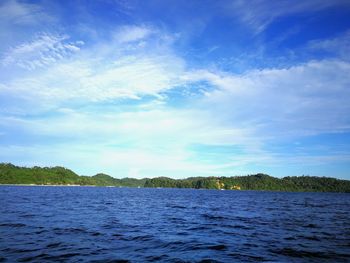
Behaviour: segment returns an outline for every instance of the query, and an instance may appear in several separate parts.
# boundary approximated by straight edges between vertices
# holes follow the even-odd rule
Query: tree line
[[[350,193],[350,181],[337,179],[328,177],[302,176],[277,178],[264,174],[256,174],[252,175],[227,177],[197,177],[177,180],[164,177],[155,178],[147,180],[144,187],[165,187],[184,188],[207,189],[241,190],[258,190],[275,191],[308,192],[345,192]]]
[[[0,184],[23,184],[46,185],[77,185],[86,186],[90,185],[97,186],[114,186],[143,187],[145,183],[146,179],[140,179],[128,178],[118,179],[102,173],[97,174],[93,176],[80,176],[70,170],[63,167],[55,166],[57,167],[38,167],[36,166],[31,168],[15,166],[15,165],[7,163],[2,163],[0,166]]]
[[[118,179],[105,174],[100,173],[93,176],[80,176],[70,170],[63,167],[34,167],[30,168],[17,166],[7,163],[2,163],[0,166],[0,184],[23,184],[46,185],[77,185],[86,186],[90,185],[97,186],[141,187],[181,188],[208,189],[241,190],[256,190],[279,191],[297,191],[320,192],[345,192],[350,193],[350,181],[337,179],[328,177],[301,176],[277,178],[264,174],[257,174],[244,176],[222,177],[192,177],[184,179],[175,179],[164,177],[160,177],[149,179],[148,178],[142,179],[128,178]]]

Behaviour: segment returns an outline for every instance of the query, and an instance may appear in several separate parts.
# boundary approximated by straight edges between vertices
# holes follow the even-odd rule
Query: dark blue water
[[[146,189],[90,187],[52,187],[0,186],[0,261],[47,262],[53,261],[76,262],[146,262],[150,261],[171,262],[251,262],[261,261],[284,262],[350,262],[350,194],[312,193],[291,193],[240,191],[227,191],[180,189]]]

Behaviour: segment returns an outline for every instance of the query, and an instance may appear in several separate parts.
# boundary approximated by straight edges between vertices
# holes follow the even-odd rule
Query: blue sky
[[[0,161],[27,166],[65,166],[80,174],[91,175],[102,171],[116,177],[146,177],[167,176],[175,178],[194,176],[231,176],[262,172],[278,177],[300,175],[327,176],[350,179],[350,4],[348,0],[271,1],[263,0],[241,1],[167,1],[162,0],[34,1],[5,0],[0,2]]]

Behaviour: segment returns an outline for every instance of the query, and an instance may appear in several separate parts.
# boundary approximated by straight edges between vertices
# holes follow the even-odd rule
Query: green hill
[[[280,191],[294,191],[321,192],[346,192],[350,193],[350,181],[326,177],[318,177],[306,176],[277,178],[264,174],[258,174],[254,175],[241,176],[227,177],[196,177],[178,180],[164,177],[160,177],[147,180],[144,187],[171,187],[184,188],[207,189],[243,190],[257,190]]]
[[[24,167],[20,167],[10,164],[2,163],[0,166],[0,184],[24,184],[47,185],[83,185],[106,186],[143,187],[189,188],[200,189],[249,190],[289,191],[327,192],[345,192],[350,193],[350,181],[326,177],[319,177],[305,176],[277,178],[264,174],[259,174],[243,176],[225,177],[193,177],[185,179],[174,179],[165,177],[161,177],[150,179],[139,179],[129,178],[117,179],[106,174],[100,173],[93,176],[80,176],[70,170],[63,167],[34,167],[30,168]]]
[[[61,167],[54,167],[50,168],[44,167],[45,168],[38,167],[28,168],[15,166],[11,164],[0,164],[0,183],[3,184],[74,184],[79,181],[80,177],[72,171],[68,169]]]
[[[143,187],[146,179],[142,179],[140,180],[131,178],[117,179],[105,174],[100,173],[93,176],[80,176],[68,169],[61,167],[43,167],[45,168],[38,167],[28,168],[15,166],[11,164],[6,164],[2,163],[0,166],[0,184],[24,184],[47,185],[85,185],[108,186],[123,186],[134,187],[141,186]]]

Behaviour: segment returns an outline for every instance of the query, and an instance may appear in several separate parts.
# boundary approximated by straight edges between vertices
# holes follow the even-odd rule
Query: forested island
[[[258,174],[242,176],[224,177],[193,177],[185,179],[175,179],[164,177],[139,179],[129,178],[118,179],[108,175],[100,173],[93,176],[82,176],[78,175],[72,171],[63,167],[32,167],[32,168],[16,166],[8,163],[0,163],[0,184],[29,185],[55,185],[88,186],[104,186],[127,187],[183,188],[206,189],[241,190],[256,190],[279,191],[318,192],[343,192],[350,193],[350,181],[326,177],[301,176],[277,178],[264,174]]]

